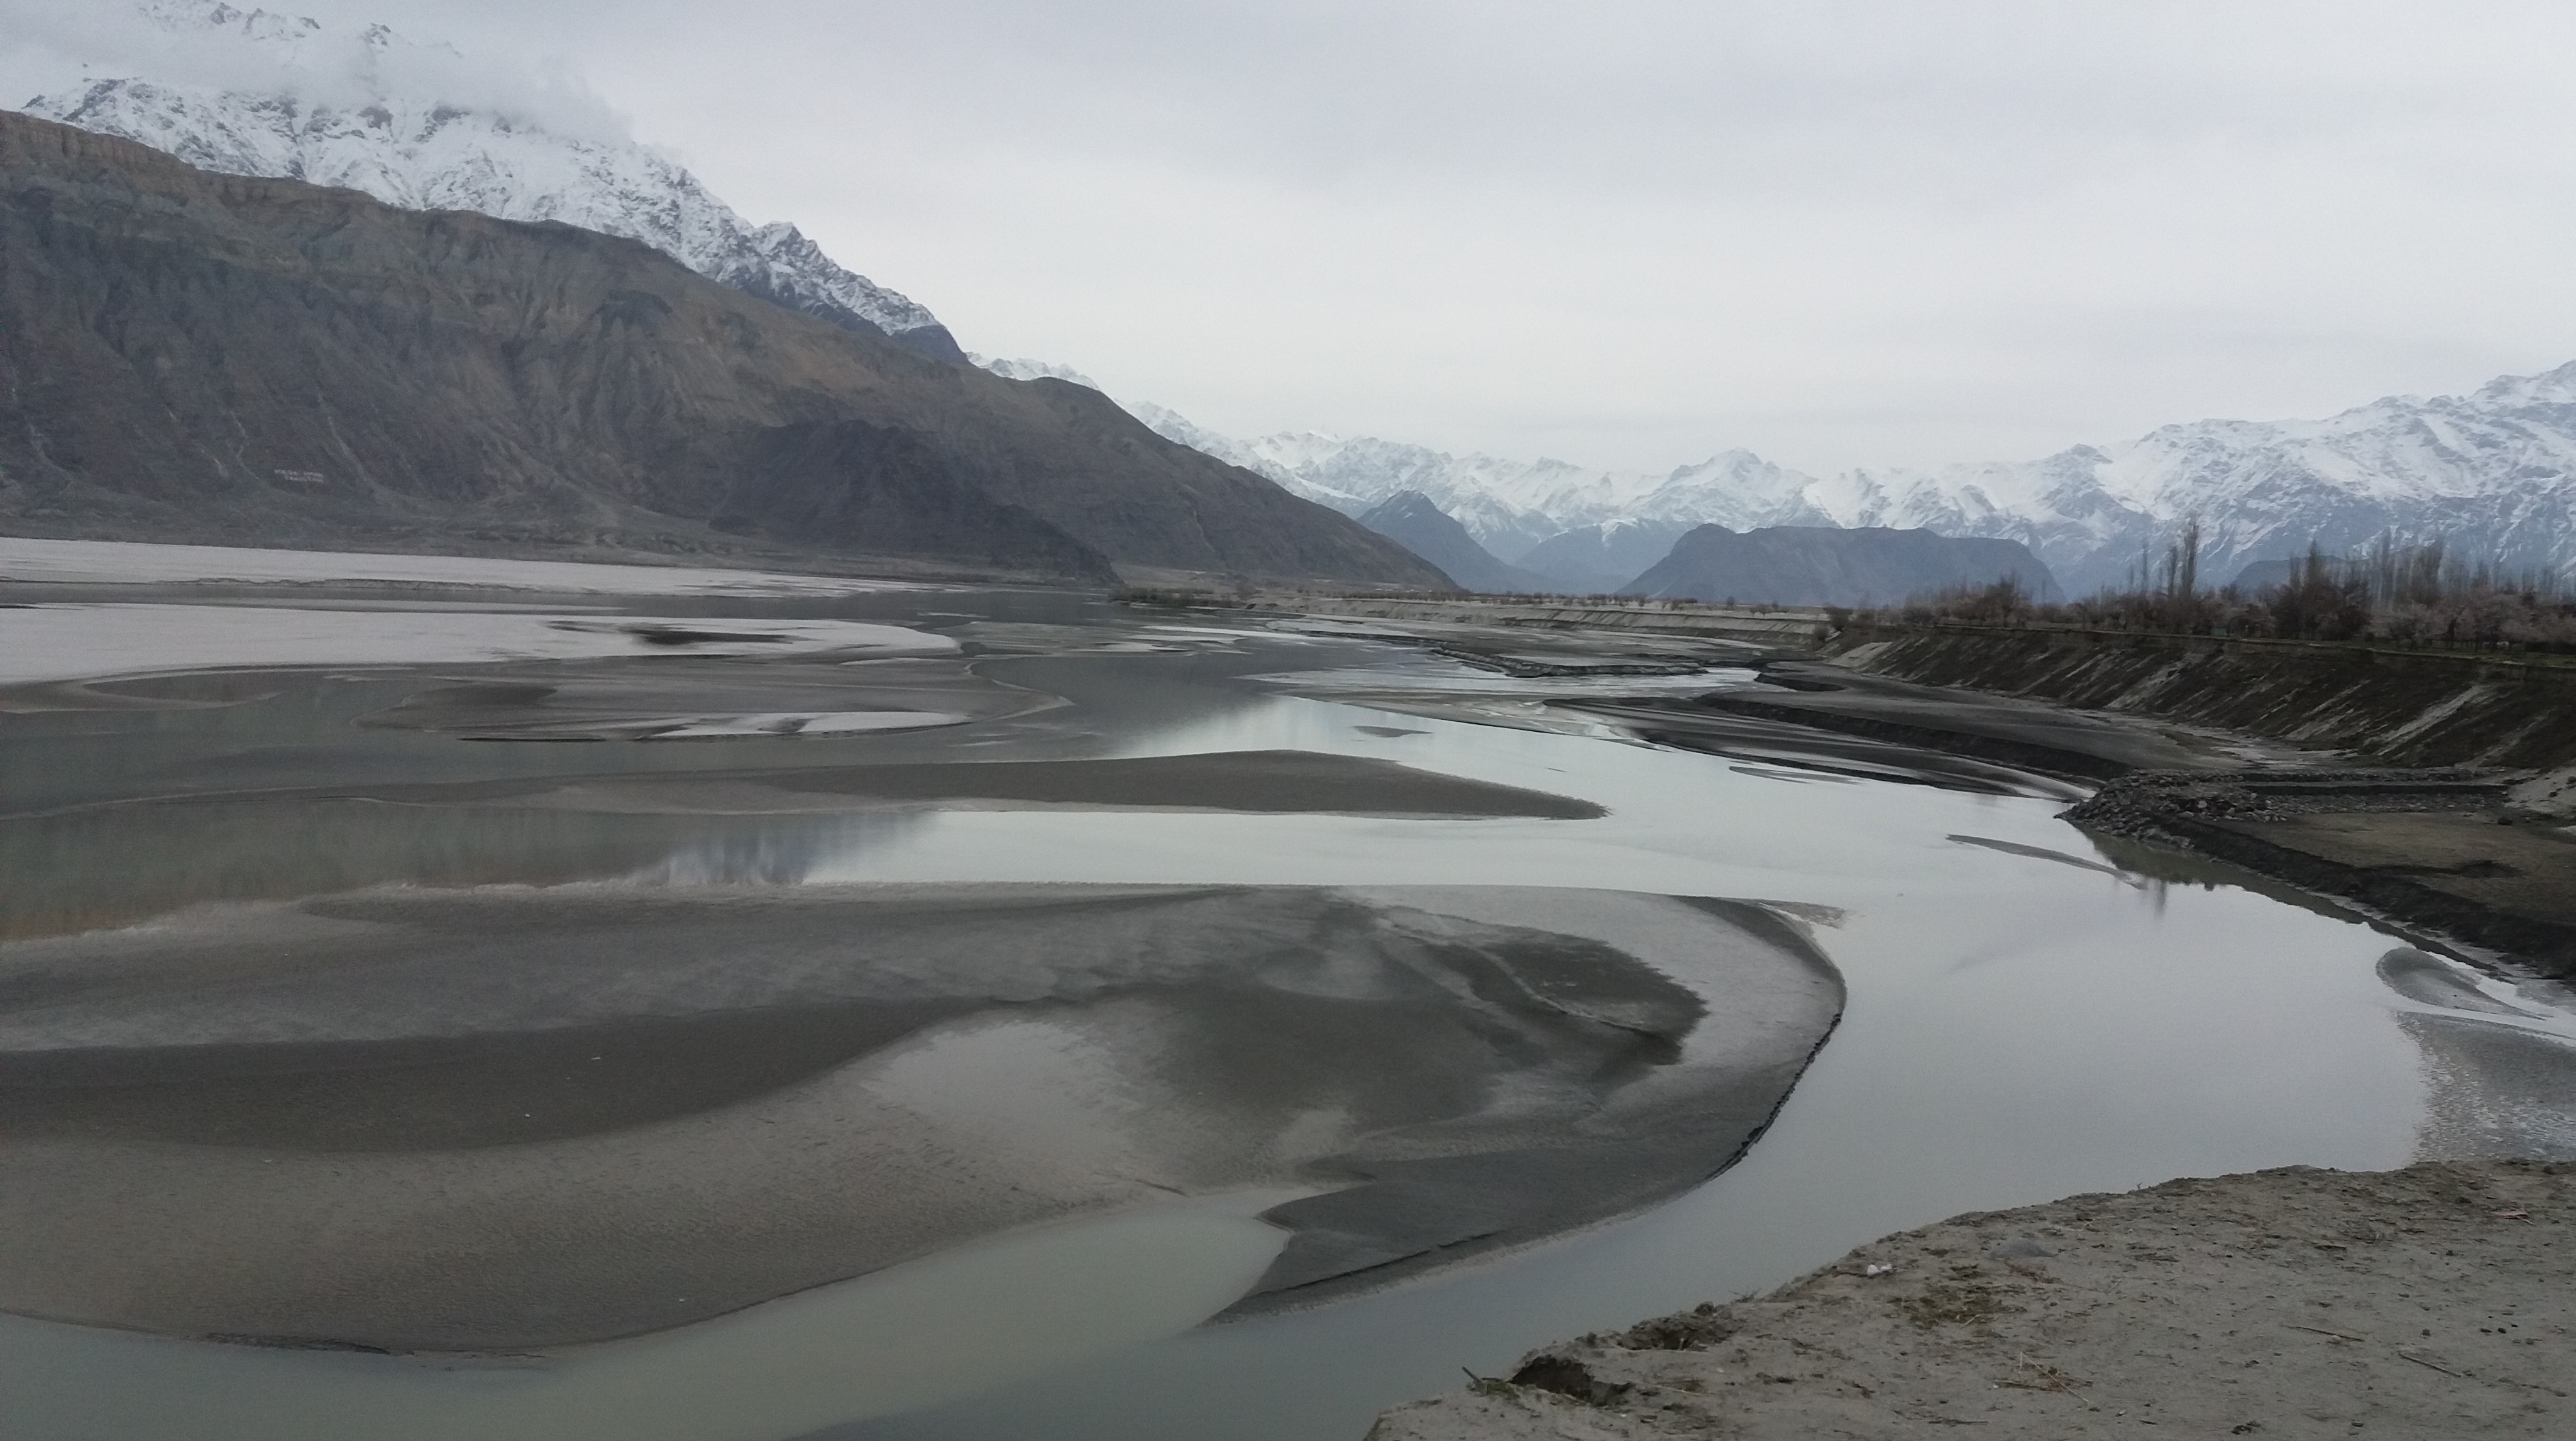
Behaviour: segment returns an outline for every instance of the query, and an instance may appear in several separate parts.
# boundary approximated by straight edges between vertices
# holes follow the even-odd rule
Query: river
[[[1762,755],[1713,756],[1643,745],[1548,699],[1753,683],[1723,664],[1691,676],[1517,682],[1409,647],[1027,591],[919,591],[853,597],[692,597],[691,624],[850,621],[964,642],[963,724],[666,743],[509,744],[417,720],[417,696],[444,687],[629,674],[652,662],[555,657],[245,669],[96,690],[117,704],[0,715],[0,853],[19,896],[7,933],[22,947],[342,894],[570,887],[646,895],[967,883],[1358,888],[1537,888],[1755,900],[1794,920],[1841,975],[1841,1020],[1742,1161],[1653,1205],[1302,1306],[1226,1313],[1279,1254],[1281,1234],[1254,1217],[1302,1191],[1246,1184],[1013,1225],[883,1270],[637,1337],[492,1356],[413,1356],[233,1345],[11,1315],[0,1319],[0,1429],[37,1438],[568,1438],[891,1441],[1355,1441],[1384,1406],[1499,1371],[1542,1341],[1775,1286],[1874,1236],[1955,1214],[2191,1176],[2296,1164],[2376,1170],[2423,1156],[2576,1149],[2576,1127],[2550,1104],[2576,1066],[2576,1016],[2564,992],[2438,956],[2387,962],[2408,941],[2225,871],[2102,848],[2059,819],[2068,789],[2038,776],[1966,789],[1910,774],[1894,749],[1878,774],[1800,764],[1793,735]],[[1084,763],[1279,751],[1347,758],[1589,804],[1590,817],[1043,803],[812,807],[601,797],[601,786],[844,766],[985,761]],[[993,1112],[1061,1132],[1045,1037],[986,1025],[908,1054],[923,1095],[989,1089]],[[457,593],[441,603],[471,611],[670,617],[670,601]],[[269,1163],[277,1145],[158,1136],[159,1176]],[[503,806],[424,803],[422,787],[482,786],[587,799]],[[365,611],[382,593],[311,588],[293,605]],[[192,588],[144,596],[174,613],[244,598]],[[22,597],[53,606],[97,598],[66,587]]]

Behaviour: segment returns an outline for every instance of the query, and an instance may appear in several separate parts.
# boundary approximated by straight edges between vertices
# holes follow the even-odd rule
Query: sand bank
[[[794,596],[920,590],[928,587],[897,581],[728,569],[450,556],[291,550],[8,537],[0,537],[0,580],[52,584],[366,584],[626,595]]]
[[[768,619],[755,622],[687,617],[609,617],[579,613],[552,614],[114,603],[0,606],[0,685],[15,686],[90,678],[218,668],[481,663],[652,655],[889,657],[954,654],[956,642],[906,627],[840,620]]]
[[[1882,1239],[1763,1299],[1708,1307],[1535,1352],[1508,1378],[1387,1413],[1372,1441],[1503,1441],[1507,1438],[1895,1438],[1960,1432],[1981,1437],[2564,1437],[2576,1426],[2576,1163],[2454,1162],[2365,1175],[2291,1168],[1971,1215]]]
[[[1289,1235],[1254,1304],[1319,1297],[1643,1207],[1723,1169],[1766,1125],[1841,1011],[1841,981],[1792,923],[1758,906],[1593,891],[956,885],[852,887],[392,891],[172,917],[147,926],[0,946],[0,1309],[150,1331],[440,1350],[543,1347],[665,1329],[1056,1217],[1268,1184],[1319,1193],[1267,1213]]]

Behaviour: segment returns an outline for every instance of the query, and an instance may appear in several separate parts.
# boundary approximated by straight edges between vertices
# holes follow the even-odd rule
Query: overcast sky
[[[1226,432],[1316,429],[1660,470],[1738,445],[1805,469],[2026,457],[2202,416],[2317,416],[2391,392],[2449,392],[2576,358],[2576,4],[2556,3],[2064,3],[1520,3],[909,0],[286,0],[269,8],[391,23],[412,36],[559,67],[754,220],[793,219],[845,263],[928,304],[976,351],[1058,360]]]

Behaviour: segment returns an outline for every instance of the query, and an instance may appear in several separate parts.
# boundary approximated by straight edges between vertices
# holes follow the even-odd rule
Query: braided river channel
[[[1357,1441],[1384,1407],[1498,1372],[1548,1340],[1775,1287],[1878,1235],[1968,1211],[2278,1165],[2382,1169],[2423,1157],[2576,1152],[2576,1007],[2567,993],[2225,869],[2088,836],[2057,817],[2081,792],[2063,781],[1782,729],[1706,753],[1649,745],[1571,702],[1759,684],[1718,647],[1665,674],[1520,677],[1360,628],[1139,608],[1055,592],[943,588],[634,594],[181,584],[14,586],[0,624],[0,1435],[69,1440],[412,1441]]]

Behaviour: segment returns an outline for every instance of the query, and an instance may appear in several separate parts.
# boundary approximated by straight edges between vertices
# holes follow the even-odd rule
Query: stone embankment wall
[[[1836,663],[1868,673],[2238,730],[2318,749],[2348,751],[2384,763],[2411,766],[2466,765],[2547,769],[2576,763],[2576,667],[2548,659],[2410,652],[2351,646],[2072,630],[1852,627],[1826,647]]]

